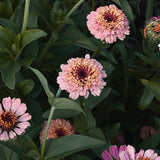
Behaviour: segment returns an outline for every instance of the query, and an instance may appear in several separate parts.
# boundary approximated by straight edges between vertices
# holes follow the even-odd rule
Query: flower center
[[[108,22],[115,22],[117,18],[113,13],[107,13],[105,12],[103,16],[104,17],[104,21],[105,20]]]
[[[139,156],[138,160],[150,160],[150,158],[146,157],[145,158],[141,156]]]
[[[85,68],[83,67],[79,67],[76,72],[79,79],[82,80],[80,79],[85,79],[87,76],[87,72]]]
[[[3,110],[1,115],[0,113],[0,128],[3,130],[9,131],[13,129],[16,124],[17,120],[17,116],[15,116],[15,114],[10,111],[9,112],[5,111],[5,113]]]
[[[57,129],[55,132],[57,136],[57,137],[61,137],[66,135],[66,132],[62,129]]]

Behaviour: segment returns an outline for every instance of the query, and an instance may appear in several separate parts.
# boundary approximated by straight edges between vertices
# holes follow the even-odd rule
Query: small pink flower
[[[3,98],[2,102],[2,106],[0,103],[0,140],[5,141],[9,140],[9,138],[11,139],[15,139],[16,137],[16,135],[20,135],[24,133],[26,128],[30,126],[30,123],[27,121],[31,119],[31,115],[28,113],[26,113],[27,108],[25,103],[21,103],[21,101],[19,98],[15,98],[11,99],[10,97],[6,98]]]
[[[152,126],[143,126],[141,129],[140,133],[140,137],[144,140],[145,140],[151,136],[156,134],[159,132]]]
[[[48,132],[47,139],[53,138],[57,138],[62,136],[75,134],[75,131],[73,127],[70,123],[71,122],[64,120],[66,119],[57,119],[55,120],[51,120],[51,121]],[[42,143],[44,135],[47,122],[48,121],[45,121],[42,127],[42,129],[40,133],[40,139],[41,143]]]
[[[72,58],[66,62],[68,62],[68,64],[64,65],[63,63],[61,66],[62,72],[60,72],[58,77],[57,78],[57,82],[62,90],[66,90],[69,94],[69,97],[75,100],[76,99],[80,96],[84,96],[86,99],[89,95],[89,91],[95,96],[99,96],[102,90],[106,84],[106,82],[104,82],[103,78],[108,77],[103,69],[102,71],[103,67],[99,62],[94,59],[90,59],[90,57],[88,54],[84,56],[86,57],[84,58]]]
[[[108,5],[110,6],[99,7],[96,11],[92,11],[87,17],[88,20],[87,23],[88,28],[91,34],[95,36],[95,38],[100,39],[101,41],[105,40],[107,42],[105,43],[110,43],[110,44],[117,41],[117,38],[121,39],[119,40],[124,40],[125,36],[130,34],[129,27],[129,23],[126,16],[125,15],[122,10],[118,9],[115,5]]]

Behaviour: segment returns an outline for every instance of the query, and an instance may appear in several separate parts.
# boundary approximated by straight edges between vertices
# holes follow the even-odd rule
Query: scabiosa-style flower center
[[[105,20],[108,22],[116,22],[117,17],[112,13],[107,13],[105,12],[103,16],[104,17],[104,21]]]
[[[57,129],[55,132],[57,136],[57,137],[61,137],[66,135],[66,133],[64,129],[60,128],[61,129]]]
[[[10,111],[9,112],[7,111],[4,112],[3,110],[1,115],[0,113],[0,128],[4,130],[9,131],[13,129],[16,124],[17,120],[17,116],[15,116],[15,114]]]

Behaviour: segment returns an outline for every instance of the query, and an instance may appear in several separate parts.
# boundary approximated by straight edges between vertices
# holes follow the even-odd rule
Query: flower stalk
[[[29,12],[30,0],[25,0],[25,4],[24,17],[23,21],[22,32],[21,30],[22,33],[25,32],[25,31],[27,27],[28,18]]]

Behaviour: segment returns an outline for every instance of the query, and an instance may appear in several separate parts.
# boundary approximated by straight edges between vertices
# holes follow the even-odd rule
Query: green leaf
[[[160,142],[160,133],[157,134],[152,136],[147,139],[138,146],[139,149],[143,149],[142,148],[146,150],[147,149],[153,148],[151,149],[156,149],[156,148]]]
[[[16,74],[20,69],[22,65],[19,61],[15,61],[11,60],[6,63],[0,66],[0,71],[2,75],[2,79],[5,84],[8,88],[13,89],[15,86],[15,76]]]
[[[160,118],[156,117],[154,117],[155,124],[158,131],[160,132]]]
[[[47,80],[41,72],[34,68],[30,67],[29,67],[37,76],[39,79],[44,89],[46,94],[48,97],[49,98],[50,97],[54,97],[54,95],[50,90],[48,86],[48,84]]]
[[[87,98],[89,99],[84,99],[84,107],[87,108],[91,108],[92,109],[93,108],[100,103],[108,96],[111,91],[111,88],[105,87],[102,91],[101,95],[98,97],[96,97],[91,95]]]
[[[18,83],[17,86],[16,86],[21,94],[21,95],[26,96],[32,91],[34,87],[34,83],[33,80],[29,79],[25,80],[23,80]]]
[[[106,61],[100,61],[101,65],[102,63],[103,68],[106,72],[107,76],[111,74],[115,69],[115,67],[110,63]]]
[[[143,79],[140,81],[145,85],[147,89],[153,93],[156,98],[160,101],[160,83],[150,81]]]
[[[141,97],[139,105],[139,109],[144,110],[148,108],[154,97],[154,94],[149,90],[145,88],[145,89]]]
[[[55,98],[52,105],[56,108],[55,112],[54,113],[54,118],[66,118],[73,117],[78,114],[81,113],[85,114],[81,107],[79,106],[80,105],[71,100],[66,98]],[[48,118],[50,111],[50,109],[44,113],[43,116],[44,118]]]
[[[68,157],[67,156],[67,160],[92,160],[92,159],[84,155],[80,154],[74,154],[72,155]]]
[[[92,148],[98,147],[105,144],[103,141],[92,138],[86,136],[78,135],[68,135],[70,136],[65,136],[58,138],[50,139],[46,141],[45,159],[52,159],[50,158],[60,159],[69,155],[73,153],[75,153],[84,150]]]
[[[6,156],[5,155],[3,146],[0,145],[0,154],[1,160],[7,160]]]
[[[21,50],[27,45],[32,42],[42,37],[44,37],[48,35],[43,31],[39,29],[33,29],[31,30],[27,30],[23,33],[21,35],[21,46],[22,44]]]
[[[36,150],[30,150],[26,155],[25,153],[25,157],[36,160],[39,160],[40,158],[40,153]]]
[[[16,33],[14,34],[18,33],[18,31],[16,25],[10,20],[4,18],[0,18],[0,24],[4,27],[8,28],[10,30],[14,33]]]
[[[127,0],[119,0],[119,1],[124,12],[129,19],[129,20],[131,24],[134,20],[134,16],[131,8]]]

